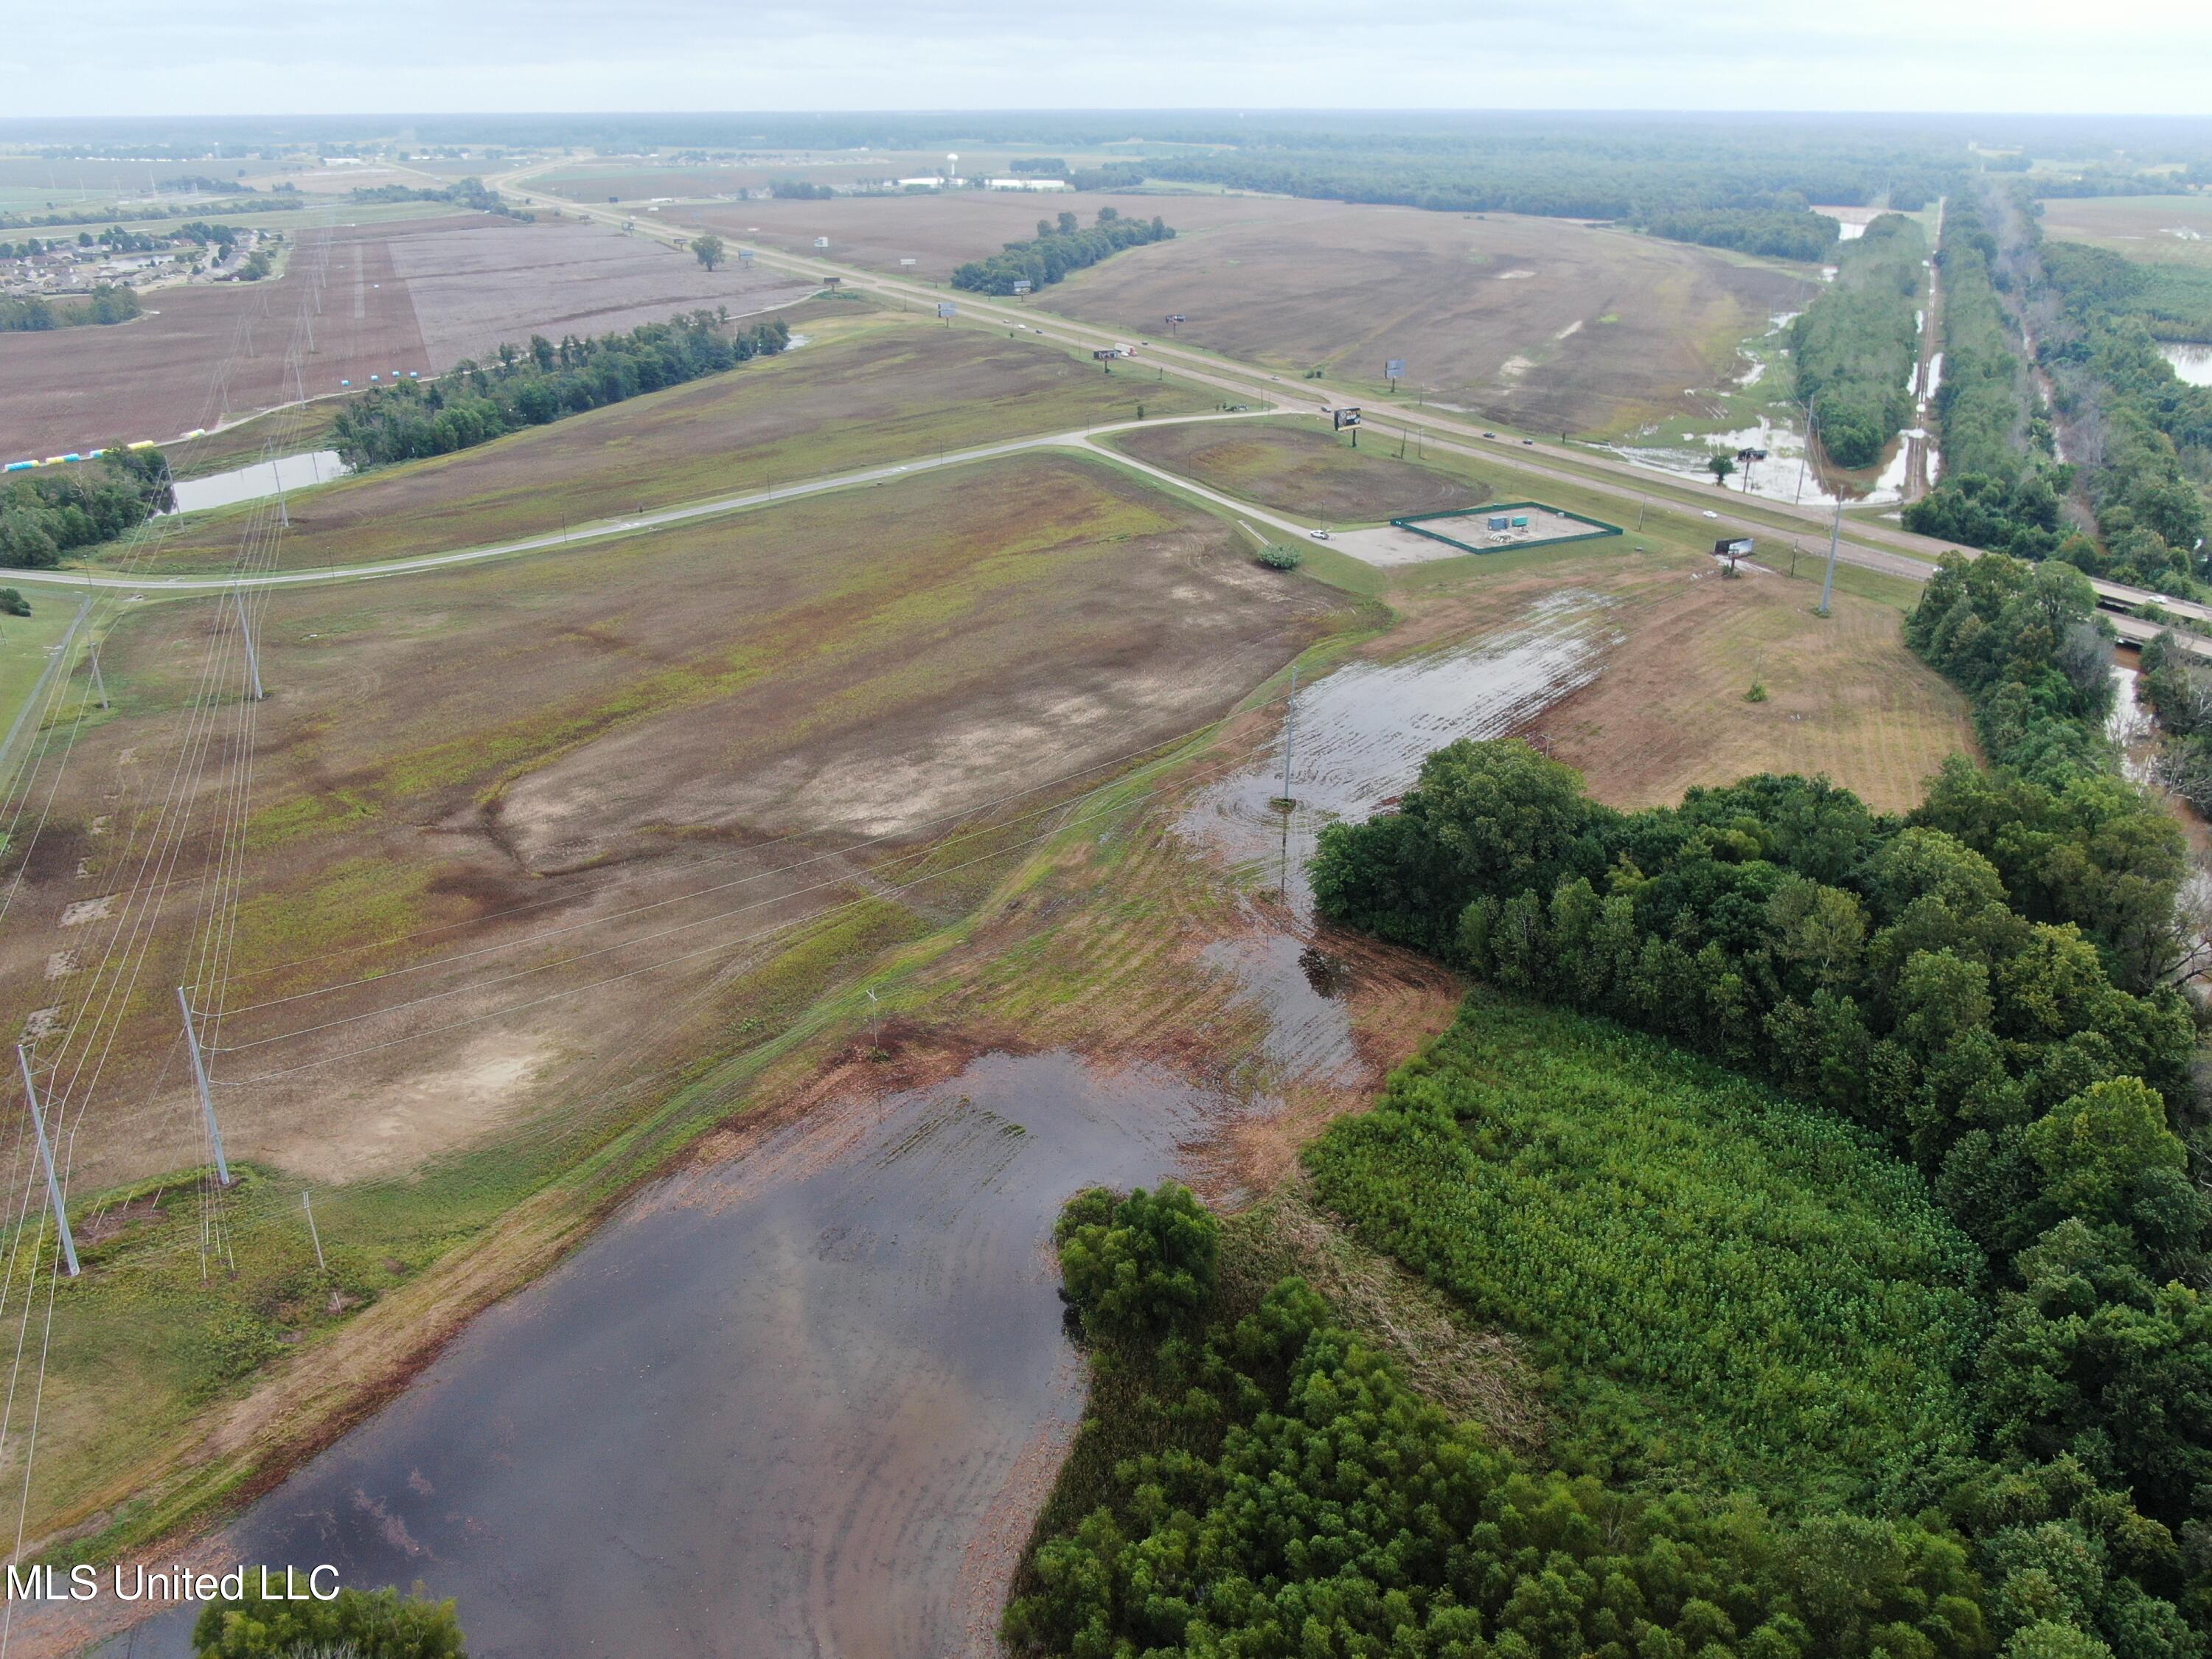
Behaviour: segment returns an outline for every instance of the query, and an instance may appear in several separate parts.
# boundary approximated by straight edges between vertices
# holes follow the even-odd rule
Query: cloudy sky
[[[2212,6],[2201,0],[1829,0],[1827,4],[1669,0],[1127,0],[1085,8],[1029,8],[974,0],[348,0],[271,8],[261,0],[192,0],[131,15],[125,51],[101,51],[81,8],[17,6],[0,41],[6,112],[27,116],[374,112],[1107,107],[1620,108],[2212,113]]]

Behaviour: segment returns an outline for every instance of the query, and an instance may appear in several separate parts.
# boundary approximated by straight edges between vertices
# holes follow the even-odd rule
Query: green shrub
[[[1216,1268],[1218,1224],[1187,1189],[1170,1182],[1151,1193],[1140,1188],[1117,1202],[1101,1189],[1093,1189],[1071,1202],[1055,1231],[1066,1294],[1093,1339],[1121,1341],[1158,1338],[1186,1325],[1211,1298]]]
[[[1272,544],[1261,549],[1256,556],[1260,563],[1271,569],[1286,571],[1297,568],[1303,562],[1304,550],[1292,544]]]
[[[191,1638],[195,1659],[291,1659],[291,1656],[326,1647],[368,1659],[465,1659],[465,1650],[453,1601],[404,1597],[389,1588],[372,1592],[342,1588],[333,1601],[263,1599],[261,1570],[247,1568],[245,1598],[210,1601],[195,1621]],[[285,1583],[283,1569],[269,1568],[269,1586],[281,1594]]]

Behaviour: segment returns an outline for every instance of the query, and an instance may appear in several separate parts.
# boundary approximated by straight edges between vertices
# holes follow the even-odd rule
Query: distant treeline
[[[481,444],[510,432],[725,371],[753,357],[779,354],[789,343],[788,325],[780,319],[767,320],[725,339],[715,313],[700,310],[676,319],[598,338],[567,336],[557,343],[533,335],[526,350],[503,343],[489,366],[465,359],[438,381],[374,389],[344,405],[332,424],[332,445],[356,468],[446,453]]]
[[[954,288],[999,295],[1012,295],[1016,281],[1026,281],[1039,288],[1060,282],[1069,272],[1088,267],[1123,249],[1174,238],[1176,232],[1157,216],[1149,221],[1121,217],[1111,206],[1101,208],[1095,226],[1082,229],[1073,211],[1062,211],[1054,222],[1039,220],[1035,239],[1006,244],[1004,252],[986,260],[967,262],[955,270],[951,280]]]
[[[1840,236],[1841,224],[1835,217],[1803,208],[1794,210],[1688,210],[1656,213],[1643,222],[1642,228],[1651,234],[1671,240],[1772,257],[1808,261],[1826,261],[1833,256]]]
[[[123,536],[173,503],[167,463],[157,449],[126,449],[119,443],[109,446],[97,460],[14,475],[0,486],[0,566],[19,568],[52,568],[64,552]]]
[[[298,199],[271,198],[252,200],[240,199],[169,206],[132,206],[129,216],[135,221],[187,217],[214,210],[229,214],[251,214],[298,210]],[[0,214],[0,230],[112,224],[116,216],[112,207],[53,211],[33,214]]]
[[[392,203],[412,201],[447,202],[527,222],[535,222],[536,213],[518,208],[471,175],[446,188],[418,187],[397,185],[356,188],[349,192],[352,200],[363,203]]]
[[[1911,423],[1914,408],[1911,383],[1919,347],[1915,314],[1920,304],[1928,241],[1918,223],[1900,215],[1886,214],[1871,222],[1862,237],[1840,246],[1836,278],[1791,325],[1791,349],[1799,398],[1810,404],[1821,447],[1837,465],[1855,470],[1874,465],[1894,434]]]
[[[831,198],[837,193],[832,187],[826,185],[795,179],[780,179],[772,181],[769,187],[771,197],[780,199],[812,200]]]
[[[80,325],[105,325],[123,322],[140,314],[143,309],[136,293],[126,287],[95,285],[82,301],[57,304],[41,296],[0,297],[0,331],[42,331]]]

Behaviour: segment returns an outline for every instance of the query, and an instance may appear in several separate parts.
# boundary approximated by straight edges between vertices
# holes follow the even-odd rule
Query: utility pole
[[[239,616],[253,701],[263,701],[265,695],[258,665],[258,657],[252,640],[250,621],[245,606],[242,588],[234,587],[234,595]]]
[[[99,698],[100,707],[104,711],[110,707],[108,696],[105,690],[104,682],[100,665],[96,643],[91,651],[90,664],[94,689]]]
[[[1294,735],[1295,697],[1297,687],[1297,665],[1293,663],[1285,709],[1282,799],[1286,817],[1294,800],[1291,793],[1291,762]]]
[[[60,1244],[68,1275],[73,1279],[80,1274],[80,1266],[44,1127],[27,1045],[17,1045],[19,1062],[52,1207],[56,1218]]]
[[[313,1214],[310,1194],[303,1188],[301,1195],[303,1207],[317,1258],[319,1272],[327,1272],[324,1252],[319,1242],[319,1231]]]
[[[1843,504],[1840,496],[1836,504],[1832,523],[1831,544],[1825,573],[1821,599],[1816,613],[1825,618],[1829,615],[1835,568],[1838,556]]]
[[[196,1032],[185,988],[179,986],[176,994],[183,1020],[184,1031],[198,1092],[210,1138],[219,1184],[226,1188],[232,1183],[214,1109],[202,1050]]]

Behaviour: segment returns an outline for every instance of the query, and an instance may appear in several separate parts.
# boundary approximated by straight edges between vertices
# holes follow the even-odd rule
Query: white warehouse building
[[[986,180],[988,187],[992,190],[1052,191],[1065,191],[1072,188],[1071,182],[1063,179],[1044,178],[993,178]]]

